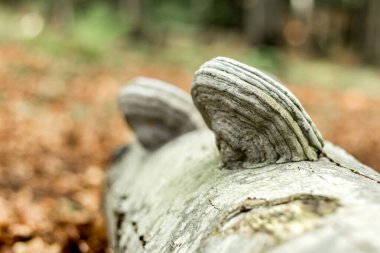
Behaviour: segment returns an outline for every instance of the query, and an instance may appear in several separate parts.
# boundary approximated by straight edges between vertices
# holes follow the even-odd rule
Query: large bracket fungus
[[[208,126],[215,133],[218,148],[221,152],[223,161],[227,167],[235,168],[260,167],[270,164],[306,160],[316,161],[323,148],[323,140],[320,133],[298,101],[285,87],[258,70],[228,58],[218,57],[204,64],[196,73],[193,83],[192,94],[194,102]]]

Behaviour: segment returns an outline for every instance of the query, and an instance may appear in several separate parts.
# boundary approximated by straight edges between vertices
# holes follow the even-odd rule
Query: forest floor
[[[119,88],[128,80],[139,75],[159,78],[178,85],[188,92],[193,73],[180,65],[169,65],[124,59],[115,68],[93,65],[88,68],[69,59],[62,60],[56,57],[37,53],[17,44],[0,44],[0,228],[0,253],[13,252],[17,253],[30,252],[50,253],[61,252],[111,252],[107,244],[106,231],[101,209],[102,186],[108,162],[113,149],[126,142],[132,135],[126,127],[116,105],[116,98]],[[380,100],[363,92],[356,90],[333,90],[325,88],[287,83],[289,87],[300,100],[319,128],[325,138],[343,147],[362,162],[380,171]]]

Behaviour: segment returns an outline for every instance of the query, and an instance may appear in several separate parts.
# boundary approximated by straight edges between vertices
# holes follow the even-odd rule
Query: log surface
[[[323,151],[330,157],[322,157],[317,161],[305,161],[272,165],[256,169],[228,170],[219,168],[220,156],[215,144],[214,135],[211,131],[205,129],[195,131],[182,136],[167,144],[152,154],[142,148],[138,142],[131,143],[122,159],[113,165],[109,174],[105,205],[111,242],[116,252],[292,252],[380,252],[380,242],[377,238],[380,231],[380,176],[371,169],[361,164],[341,149],[327,142]]]

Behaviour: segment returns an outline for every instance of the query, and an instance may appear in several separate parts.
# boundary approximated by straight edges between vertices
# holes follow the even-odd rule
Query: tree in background
[[[175,36],[181,36],[181,26],[194,26],[204,37],[213,36],[212,31],[226,31],[241,35],[252,46],[265,45],[284,47],[289,47],[315,54],[328,56],[338,48],[347,51],[354,51],[366,61],[380,64],[380,1],[376,0],[238,0],[111,0],[107,1],[93,0],[61,0],[49,1],[37,0],[33,2],[25,0],[0,0],[1,4],[17,8],[24,5],[42,5],[47,17],[48,23],[57,29],[62,29],[80,16],[83,10],[90,10],[92,6],[100,4],[110,9],[110,13],[119,13],[120,23],[115,25],[128,25],[128,31],[127,38],[136,41],[162,45],[162,41],[166,40],[167,34],[174,30]]]
[[[285,21],[285,17],[287,10],[286,1],[280,0],[259,0],[253,1],[249,0],[245,0],[242,5],[243,9],[242,16],[243,14],[243,23],[242,21],[243,31],[244,35],[250,44],[255,45],[275,45],[277,46],[283,44],[281,33]]]
[[[66,25],[73,21],[74,15],[74,4],[73,0],[55,0],[50,3],[50,19],[53,26],[60,29],[64,28]]]
[[[366,16],[363,20],[363,33],[361,37],[362,39],[361,47],[363,50],[365,57],[368,61],[380,64],[380,1],[376,0],[366,0],[364,7]]]

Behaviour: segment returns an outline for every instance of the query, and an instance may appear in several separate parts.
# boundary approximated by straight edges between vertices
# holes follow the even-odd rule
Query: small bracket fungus
[[[119,106],[125,117],[128,124],[136,134],[139,141],[146,150],[152,151],[178,136],[204,126],[202,119],[192,102],[190,96],[175,86],[159,80],[141,77],[133,80],[121,90],[119,97]]]
[[[234,60],[223,57],[219,57],[205,63],[196,73],[193,82],[192,92],[193,101],[203,117],[208,127],[215,133],[217,145],[222,157],[223,165],[229,168],[254,168],[272,164],[306,160],[316,161],[323,149],[323,140],[319,132],[295,96],[283,86],[258,70]]]

